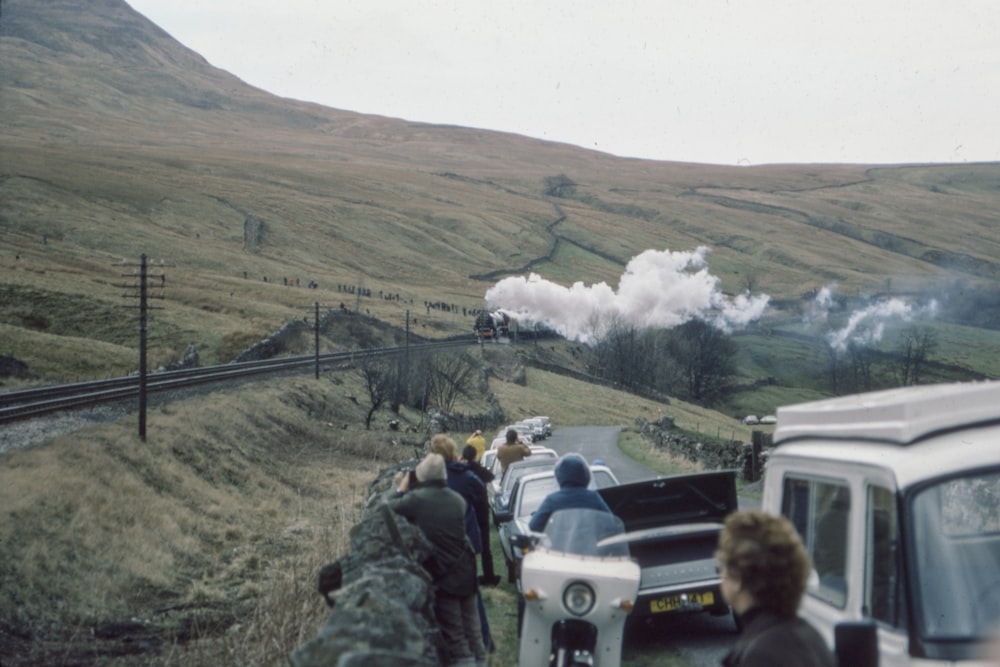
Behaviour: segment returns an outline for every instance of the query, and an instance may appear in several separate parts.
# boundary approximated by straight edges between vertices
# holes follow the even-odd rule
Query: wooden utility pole
[[[120,286],[127,291],[121,296],[132,299],[138,299],[138,306],[132,306],[139,308],[139,332],[140,336],[139,345],[139,421],[138,430],[140,439],[145,442],[146,438],[147,390],[147,336],[150,306],[149,299],[164,299],[162,290],[165,286],[165,274],[161,269],[167,265],[160,263],[161,270],[160,274],[152,277],[159,279],[159,292],[150,292],[147,255],[141,254],[139,264],[123,262],[118,266],[138,268],[130,274],[125,273],[121,274],[124,279],[133,278],[133,283],[123,282]],[[152,289],[156,289],[155,283]]]
[[[319,380],[320,374],[320,327],[319,302],[315,302],[314,307],[314,329],[315,351],[315,379]]]

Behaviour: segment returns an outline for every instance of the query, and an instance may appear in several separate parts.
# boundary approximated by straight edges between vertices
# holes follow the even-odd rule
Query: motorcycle
[[[640,567],[629,555],[623,522],[612,514],[589,509],[571,509],[554,513],[548,523],[544,534],[514,535],[511,543],[523,552],[518,587],[524,604],[520,628],[519,666],[526,667],[545,665],[552,667],[619,667],[625,621],[635,601],[640,581]]]

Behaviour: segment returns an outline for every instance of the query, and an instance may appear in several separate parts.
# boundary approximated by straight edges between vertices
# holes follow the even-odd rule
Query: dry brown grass
[[[108,622],[139,618],[167,635],[190,638],[220,625],[231,626],[224,642],[196,642],[165,654],[166,664],[220,664],[213,656],[222,649],[230,656],[224,664],[271,664],[314,629],[322,615],[314,589],[316,569],[345,550],[348,528],[355,523],[378,467],[412,455],[411,447],[393,444],[389,434],[341,428],[345,420],[358,425],[357,407],[346,395],[354,390],[323,380],[294,379],[260,384],[179,401],[150,412],[147,443],[138,440],[133,419],[89,428],[32,449],[7,455],[0,470],[0,531],[5,595],[0,605],[4,626],[36,636],[34,659],[73,644],[71,636]],[[205,656],[205,662],[194,662],[189,650]]]

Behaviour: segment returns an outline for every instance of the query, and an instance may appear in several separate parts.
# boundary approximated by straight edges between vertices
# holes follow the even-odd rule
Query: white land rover
[[[815,571],[799,611],[843,654],[837,635],[869,654],[869,665],[876,649],[881,667],[904,665],[987,665],[983,645],[1000,633],[1000,382],[931,385],[868,393],[779,408],[773,450],[767,463],[762,509],[787,516],[798,529],[813,561]],[[838,656],[842,664],[861,664],[863,659]]]

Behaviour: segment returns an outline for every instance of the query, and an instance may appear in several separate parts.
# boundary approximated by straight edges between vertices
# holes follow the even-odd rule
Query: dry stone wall
[[[416,464],[415,460],[383,471],[370,488],[370,495],[361,521],[351,530],[349,552],[339,560],[326,566],[320,574],[320,590],[332,607],[315,638],[297,647],[288,658],[293,667],[432,667],[442,664],[439,655],[440,633],[433,615],[433,588],[430,576],[419,564],[431,554],[431,544],[420,530],[388,508],[387,501],[393,494],[395,476]]]

